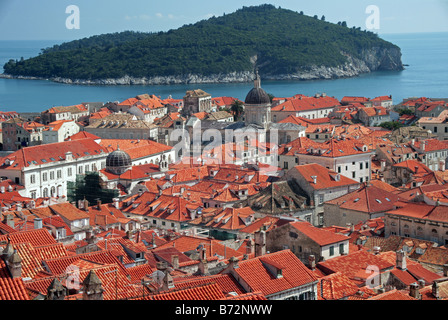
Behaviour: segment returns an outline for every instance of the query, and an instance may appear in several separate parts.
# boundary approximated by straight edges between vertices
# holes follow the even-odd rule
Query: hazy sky
[[[300,0],[245,1],[233,0],[198,0],[190,1],[168,0],[8,0],[0,0],[0,40],[71,40],[99,34],[128,30],[141,31],[165,31],[214,16],[231,13],[242,7],[267,3],[296,11],[303,11],[307,15],[325,15],[327,21],[336,22],[345,20],[351,26],[366,28],[366,21],[372,13],[366,13],[367,6],[374,5],[379,9],[379,34],[422,32],[448,32],[448,0]],[[67,29],[66,21],[70,14],[65,11],[70,4],[79,7],[79,29]]]

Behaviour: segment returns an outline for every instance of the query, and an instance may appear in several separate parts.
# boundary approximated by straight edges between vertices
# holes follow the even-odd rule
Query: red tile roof
[[[46,229],[38,229],[36,230],[22,231],[9,234],[5,235],[0,235],[0,241],[6,241],[10,240],[12,244],[23,243],[30,243],[34,247],[49,245],[56,244],[57,242]]]
[[[21,149],[0,159],[1,169],[20,170],[25,167],[28,167],[32,165],[38,165],[65,160],[67,152],[71,152],[74,159],[79,159],[87,156],[98,155],[108,151],[91,139],[80,139],[82,140],[69,141],[33,146]],[[4,162],[7,160],[11,161],[9,165]]]
[[[319,279],[319,283],[317,286],[317,300],[337,300],[349,297],[355,295],[359,290],[358,285],[341,272],[338,272],[325,276]]]
[[[368,252],[361,250],[362,251],[357,251],[344,256],[337,257],[318,263],[317,266],[320,270],[327,274],[338,272],[338,271],[344,274],[352,280],[355,280],[357,274],[361,271],[365,272],[366,268],[371,265],[375,265],[379,268],[380,272],[385,270],[392,269],[396,263],[392,263],[380,257]]]
[[[299,221],[290,223],[291,227],[292,227],[301,232],[311,239],[319,245],[324,246],[349,240],[349,237],[329,231],[314,227],[313,225],[307,222],[303,221]]]
[[[30,300],[24,285],[22,278],[12,279],[6,266],[5,262],[0,258],[0,300]]]
[[[163,245],[159,246],[159,248],[165,248],[173,246],[181,252],[185,252],[195,250],[201,245],[206,249],[206,255],[207,259],[214,257],[217,255],[221,256],[225,258],[229,258],[233,256],[242,256],[242,254],[228,246],[223,245],[220,241],[208,238],[188,236],[181,236],[180,238],[170,241]]]
[[[316,277],[289,249],[246,260],[240,261],[238,268],[235,269],[236,274],[250,287],[252,291],[260,291],[266,296],[289,290],[316,282],[318,281]],[[282,270],[282,277],[277,277],[273,276],[262,261],[266,259],[273,262],[277,265],[281,266]]]
[[[150,140],[142,139],[103,139],[98,143],[109,152],[115,151],[118,147],[123,151],[129,154],[132,160],[135,160],[141,158],[146,157],[168,151],[172,149],[172,147]]]
[[[318,97],[320,98],[312,97],[307,97],[302,95],[296,98],[289,99],[285,102],[271,108],[271,112],[280,111],[293,111],[297,112],[304,111],[319,109],[326,109],[341,105],[337,99],[330,97]]]
[[[352,179],[346,177],[322,166],[318,164],[307,164],[303,165],[295,166],[293,170],[297,170],[305,180],[309,183],[310,187],[316,190],[341,187],[343,186],[356,185],[360,183]],[[314,183],[313,177],[316,177],[316,183]]]
[[[369,213],[385,212],[394,209],[394,203],[399,200],[399,196],[397,195],[378,188],[372,185],[368,185],[364,183],[361,188],[335,199],[326,202],[326,203],[336,205],[342,209],[359,211]]]

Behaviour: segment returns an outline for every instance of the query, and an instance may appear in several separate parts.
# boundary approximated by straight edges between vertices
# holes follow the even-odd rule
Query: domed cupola
[[[254,88],[251,89],[247,95],[245,100],[245,104],[254,105],[263,105],[270,104],[270,98],[268,94],[261,87],[261,82],[260,77],[258,73],[258,71],[256,71],[256,73],[254,83]]]
[[[117,149],[108,155],[106,159],[106,170],[114,174],[119,175],[120,175],[127,171],[132,166],[132,162],[131,158],[128,153],[124,151],[119,149],[119,147],[117,147]]]

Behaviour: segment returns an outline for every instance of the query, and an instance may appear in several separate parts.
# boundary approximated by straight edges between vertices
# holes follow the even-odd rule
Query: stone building
[[[186,92],[186,94],[183,99],[183,105],[182,114],[185,116],[189,116],[195,113],[200,112],[206,112],[208,113],[212,111],[212,100],[211,95],[207,93],[200,89],[192,90]]]
[[[267,238],[266,243],[268,251],[275,252],[280,250],[289,249],[305,264],[310,263],[310,258],[314,259],[315,263],[350,253],[349,252],[349,237],[329,231],[314,227],[310,223],[303,221],[295,221],[273,229],[267,233]]]

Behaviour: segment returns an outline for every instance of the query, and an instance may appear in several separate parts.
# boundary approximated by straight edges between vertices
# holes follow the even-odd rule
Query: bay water
[[[406,98],[415,97],[448,98],[448,33],[410,33],[408,34],[389,34],[380,36],[402,48],[402,62],[407,65],[404,71],[383,71],[360,75],[359,77],[333,80],[289,81],[262,81],[262,86],[265,91],[277,97],[288,97],[298,94],[313,95],[317,93],[325,93],[340,100],[344,96],[363,96],[371,98],[383,95],[392,95],[395,104]],[[247,93],[253,87],[253,83],[203,84],[159,85],[144,86],[140,85],[127,86],[101,86],[61,84],[46,80],[0,79],[0,111],[39,112],[43,111],[54,106],[65,106],[77,104],[84,102],[98,102],[121,101],[137,95],[147,93],[166,98],[170,95],[174,98],[182,98],[187,90],[201,89],[209,93],[214,97],[228,96],[244,100]],[[0,41],[0,72],[5,63],[10,59],[28,58],[37,55],[43,49],[64,41],[33,40],[31,41]]]

